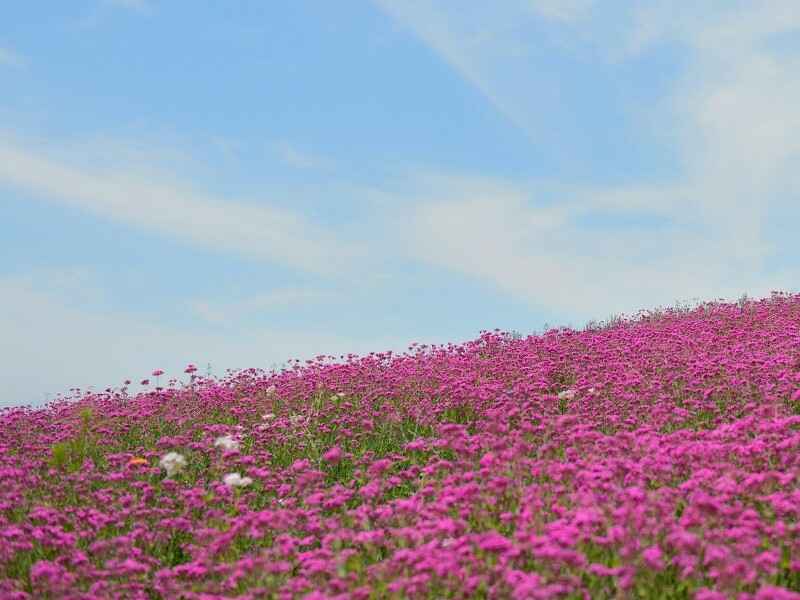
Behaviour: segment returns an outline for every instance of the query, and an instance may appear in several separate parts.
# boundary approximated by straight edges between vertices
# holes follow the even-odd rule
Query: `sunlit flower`
[[[574,398],[576,394],[576,390],[567,390],[560,392],[558,395],[558,399],[565,399],[570,400]]]
[[[160,466],[166,470],[169,477],[178,472],[187,465],[185,458],[180,454],[176,452],[169,452],[160,459]]]
[[[223,479],[223,482],[230,487],[243,487],[251,484],[253,480],[249,477],[243,477],[237,472],[227,474]]]
[[[128,464],[133,466],[138,465],[147,465],[148,463],[147,459],[140,457],[134,457],[129,460]]]
[[[226,435],[217,438],[214,443],[214,447],[221,447],[225,450],[228,451],[239,450],[239,442],[233,439],[230,435]]]
[[[324,453],[322,457],[326,461],[334,464],[339,462],[343,455],[340,447],[334,446]]]
[[[272,413],[267,413],[263,415],[262,416],[262,420],[270,420],[275,418],[275,415]]]

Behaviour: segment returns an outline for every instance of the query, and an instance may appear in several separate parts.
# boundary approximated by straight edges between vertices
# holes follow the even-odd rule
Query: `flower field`
[[[553,598],[800,599],[800,295],[774,293],[770,298],[737,304],[707,303],[692,310],[666,310],[579,332],[561,328],[524,339],[494,330],[462,345],[414,346],[405,354],[379,353],[337,361],[322,356],[274,374],[250,368],[216,380],[189,372],[191,381],[129,396],[124,389],[78,394],[40,409],[20,408],[0,410],[0,598],[285,599],[471,598],[546,599]]]

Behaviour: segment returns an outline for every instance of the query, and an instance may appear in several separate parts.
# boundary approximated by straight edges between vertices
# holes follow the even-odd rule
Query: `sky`
[[[201,3],[186,0],[35,0],[2,3],[0,17],[0,406],[38,405],[76,388],[99,390],[133,380],[130,393],[156,368],[181,381],[188,362],[215,376],[246,368],[276,369],[290,359],[406,350],[411,343],[462,343],[495,328],[527,334],[682,304],[798,291],[800,256],[793,242],[800,217],[800,4],[793,0],[675,2],[664,0],[601,2],[594,0],[383,0]]]

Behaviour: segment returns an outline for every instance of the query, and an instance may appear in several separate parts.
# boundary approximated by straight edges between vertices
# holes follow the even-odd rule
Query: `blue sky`
[[[797,291],[800,272],[794,238],[800,203],[800,8],[794,0],[708,2],[676,12],[671,1],[603,2],[584,0],[277,2],[200,3],[176,0],[86,0],[71,2],[6,3],[0,10],[0,354],[3,376],[0,405],[39,404],[74,387],[100,389],[142,379],[157,367],[178,378],[189,361],[220,375],[227,369],[274,366],[292,358],[406,349],[409,343],[461,342],[495,327],[532,334],[548,324],[581,327],[588,321],[699,300],[768,296],[771,290]]]

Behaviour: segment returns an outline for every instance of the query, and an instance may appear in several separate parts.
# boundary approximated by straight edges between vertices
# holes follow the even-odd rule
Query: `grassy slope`
[[[709,304],[692,311],[671,311],[578,331],[558,330],[520,340],[497,331],[460,346],[421,348],[408,355],[378,354],[341,364],[318,361],[273,375],[249,369],[219,381],[197,377],[190,386],[153,391],[130,399],[118,390],[55,403],[44,410],[15,409],[0,415],[0,597],[173,597],[554,598],[793,598],[800,585],[798,451],[800,439],[800,297],[775,296],[769,300],[732,305]],[[170,450],[185,456],[186,467],[169,478],[158,462]],[[251,478],[250,486],[227,487],[221,479],[232,471]],[[238,442],[238,450],[226,451],[214,442],[226,434]]]

